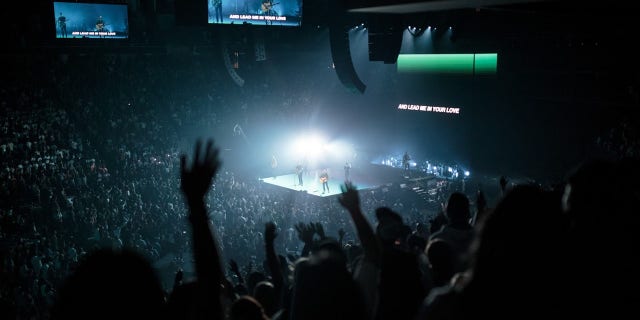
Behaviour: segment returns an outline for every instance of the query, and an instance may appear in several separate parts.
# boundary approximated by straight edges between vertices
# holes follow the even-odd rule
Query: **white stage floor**
[[[329,188],[328,192],[323,192],[322,184],[318,178],[314,176],[303,176],[303,185],[298,185],[298,178],[296,174],[288,174],[274,177],[261,178],[260,180],[267,183],[292,190],[299,191],[303,191],[315,196],[324,197],[335,195],[341,193],[341,185],[345,182],[337,179],[329,179],[328,184]],[[366,190],[375,187],[374,185],[361,184],[356,181],[353,182],[358,190]]]

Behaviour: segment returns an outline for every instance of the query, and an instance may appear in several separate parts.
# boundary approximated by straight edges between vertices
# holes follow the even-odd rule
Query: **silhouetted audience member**
[[[629,288],[637,288],[640,283],[638,272],[639,233],[640,227],[638,209],[640,202],[640,164],[637,160],[627,159],[618,162],[599,160],[590,160],[583,163],[570,173],[563,198],[563,207],[570,221],[568,257],[570,262],[567,283],[570,289],[568,302],[583,316],[589,315],[626,316],[631,313],[638,314],[635,302],[638,296]]]
[[[469,201],[466,195],[458,192],[453,192],[449,198],[445,210],[447,221],[445,225],[439,230],[433,233],[430,238],[431,241],[438,239],[445,241],[450,245],[455,257],[455,272],[464,272],[468,266],[468,255],[469,247],[475,235],[475,230],[471,223],[471,215]]]
[[[429,242],[426,251],[432,279],[434,287],[441,287],[450,284],[452,278],[455,273],[455,257],[454,252],[450,244],[443,240],[439,239],[434,240]]]
[[[253,296],[260,304],[264,310],[264,313],[269,317],[273,316],[277,312],[278,308],[278,296],[275,289],[274,285],[269,281],[261,281],[255,286]]]
[[[431,235],[436,232],[440,230],[447,222],[447,218],[444,210],[438,212],[435,216],[430,219],[429,224],[429,234]]]
[[[265,313],[263,308],[259,301],[254,298],[246,295],[239,298],[232,303],[229,314],[229,320],[268,320],[269,318]]]
[[[514,186],[481,223],[479,231],[473,245],[471,268],[468,277],[446,291],[436,291],[425,299],[419,318],[432,320],[445,319],[546,317],[552,314],[564,314],[565,293],[562,287],[564,264],[563,254],[566,231],[562,222],[560,200],[536,186]]]
[[[326,243],[312,252],[309,257],[296,263],[294,284],[290,317],[291,320],[303,320],[349,319],[366,320],[366,312],[362,294],[347,267],[346,257],[336,240],[334,245]]]
[[[488,206],[486,198],[484,192],[481,190],[477,190],[476,195],[476,211],[471,224],[475,226],[477,222],[482,220],[489,209]]]
[[[508,185],[508,180],[505,176],[501,176],[499,180],[499,183],[501,192],[501,196],[503,196],[506,194]]]
[[[257,284],[263,281],[266,281],[267,279],[266,275],[262,272],[253,270],[255,271],[251,271],[247,277],[246,286],[247,284],[247,291],[251,294],[255,293],[255,288]]]
[[[195,303],[197,292],[197,281],[189,281],[174,287],[168,297],[167,316],[168,319],[197,319],[199,312]]]
[[[410,249],[407,243],[407,237],[411,234],[411,229],[403,223],[402,217],[397,213],[386,207],[379,207],[375,212],[378,222],[376,229],[376,234],[381,244],[382,250],[382,260],[379,285],[380,297],[376,319],[412,319],[426,293],[422,283],[422,274],[418,254]]]
[[[116,251],[108,249],[100,249],[87,255],[85,259],[81,260],[77,268],[67,279],[62,287],[51,313],[52,319],[121,319],[125,318],[134,319],[163,319],[166,306],[164,292],[153,268],[147,260],[136,252],[128,250]]]

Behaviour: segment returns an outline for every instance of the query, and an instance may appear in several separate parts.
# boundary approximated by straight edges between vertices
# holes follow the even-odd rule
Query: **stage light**
[[[448,172],[453,172],[453,171],[452,167],[448,167],[447,171],[448,169]]]
[[[302,156],[307,157],[314,158],[320,154],[324,149],[325,151],[326,144],[324,140],[321,136],[317,135],[311,136],[303,136],[295,139],[292,147],[293,156],[299,157]]]
[[[470,172],[469,171],[465,171],[464,174],[467,178],[470,174]]]

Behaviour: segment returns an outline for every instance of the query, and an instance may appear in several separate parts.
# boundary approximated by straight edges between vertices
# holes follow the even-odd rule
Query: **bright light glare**
[[[347,159],[351,159],[355,152],[353,146],[345,141],[336,140],[326,144],[324,148],[332,159],[340,159],[341,162]]]
[[[326,142],[321,136],[317,135],[313,135],[311,136],[304,136],[300,137],[295,140],[292,149],[293,156],[302,157],[314,158],[321,154],[326,147]]]
[[[308,143],[306,147],[306,154],[312,157],[315,157],[321,153],[324,150],[325,146],[323,139],[318,136],[312,136],[308,141]]]
[[[334,164],[342,165],[347,161],[354,161],[356,157],[356,149],[352,143],[344,139],[327,139],[325,135],[318,133],[309,133],[290,138],[288,156],[291,161],[308,161],[308,165],[312,167],[317,164],[321,164],[326,166]]]

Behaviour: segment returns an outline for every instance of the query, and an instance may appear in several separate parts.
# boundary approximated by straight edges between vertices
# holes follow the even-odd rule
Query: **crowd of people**
[[[16,78],[1,80],[0,177],[0,300],[3,319],[46,319],[138,317],[153,318],[306,319],[452,319],[491,316],[546,316],[556,312],[569,316],[594,312],[633,312],[637,248],[638,165],[634,160],[588,162],[569,174],[567,180],[553,186],[501,184],[501,196],[489,204],[477,190],[443,189],[443,205],[437,214],[423,209],[427,206],[406,196],[408,188],[380,188],[361,192],[347,182],[338,198],[321,198],[264,184],[252,174],[223,162],[218,141],[229,138],[234,124],[258,121],[248,110],[253,104],[245,88],[237,88],[223,77],[225,70],[202,57],[185,62],[181,57],[99,55],[89,58],[81,56],[43,56],[3,59],[3,67]],[[289,90],[285,100],[276,92],[267,98],[271,108],[293,111],[274,115],[275,121],[304,114],[293,101],[306,101],[305,90]],[[197,141],[201,132],[207,132],[217,140]]]

